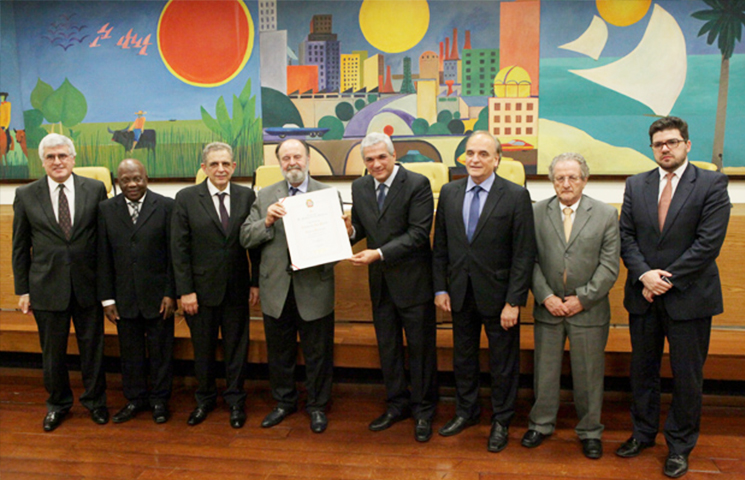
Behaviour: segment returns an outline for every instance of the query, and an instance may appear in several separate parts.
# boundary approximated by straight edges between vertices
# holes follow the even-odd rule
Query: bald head
[[[139,160],[133,159],[125,159],[118,165],[117,175],[119,186],[122,192],[127,199],[131,201],[139,201],[144,195],[147,189],[148,179],[144,165]]]

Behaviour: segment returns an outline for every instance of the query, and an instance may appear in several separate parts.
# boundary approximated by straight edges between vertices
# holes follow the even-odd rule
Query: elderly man
[[[659,427],[660,405],[660,368],[665,337],[668,341],[673,379],[673,402],[663,430],[669,452],[664,468],[665,475],[676,479],[688,471],[688,456],[695,446],[699,434],[703,381],[703,366],[708,353],[712,316],[723,312],[722,290],[716,260],[725,238],[731,207],[727,190],[727,177],[721,173],[702,170],[688,162],[688,153],[691,148],[687,123],[678,117],[664,117],[654,122],[649,129],[652,150],[659,168],[627,178],[620,223],[621,255],[628,269],[624,305],[628,311],[632,349],[631,372],[633,434],[615,453],[622,457],[633,457],[654,444]]]
[[[585,158],[575,153],[564,153],[554,158],[549,168],[549,178],[553,183],[556,195],[533,206],[538,254],[533,273],[535,357],[534,378],[535,403],[529,417],[529,428],[522,440],[522,445],[529,448],[537,447],[555,428],[559,403],[561,366],[565,342],[569,338],[575,406],[579,420],[575,430],[581,442],[584,455],[592,460],[602,457],[601,435],[604,427],[600,422],[602,409],[605,356],[604,351],[610,327],[610,305],[608,294],[618,276],[620,245],[617,209],[582,194],[590,174]]]
[[[72,140],[59,134],[49,134],[39,143],[39,153],[46,175],[31,184],[17,188],[14,204],[12,261],[16,294],[20,295],[19,307],[24,314],[33,309],[41,344],[45,387],[49,394],[43,428],[50,432],[59,426],[74,403],[70,386],[66,355],[71,316],[80,353],[81,371],[85,390],[79,401],[90,410],[93,422],[107,424],[109,416],[106,405],[105,374],[103,367],[103,314],[96,296],[97,215],[99,202],[106,199],[106,190],[102,182],[80,177],[72,173],[76,152]]]
[[[498,140],[486,131],[476,131],[467,139],[465,165],[469,177],[448,183],[442,189],[437,209],[433,255],[435,302],[438,308],[453,315],[454,358],[453,365],[456,382],[456,415],[439,430],[440,435],[452,436],[479,422],[480,410],[478,399],[480,369],[479,360],[481,329],[483,324],[489,343],[489,368],[491,376],[492,426],[487,445],[488,451],[499,452],[506,447],[508,440],[508,426],[514,416],[519,376],[519,310],[526,302],[535,259],[535,234],[530,196],[527,190],[495,175],[500,160],[501,146]]]
[[[415,439],[421,442],[429,441],[432,434],[432,422],[438,397],[437,392],[436,323],[432,289],[431,254],[429,239],[433,216],[433,198],[429,179],[396,164],[396,154],[390,138],[383,133],[370,133],[360,145],[365,166],[370,174],[354,181],[352,185],[353,208],[352,212],[353,242],[367,238],[367,248],[352,257],[351,262],[357,266],[369,265],[369,281],[373,307],[373,316],[383,376],[387,392],[387,411],[368,426],[371,431],[381,431],[412,415],[415,419]],[[411,391],[408,385],[405,368],[406,359],[402,331],[405,331],[409,356]]]
[[[125,159],[119,164],[117,178],[122,193],[99,204],[98,224],[98,296],[102,303],[106,318],[117,326],[120,349],[123,391],[128,402],[112,419],[115,424],[131,420],[137,412],[151,408],[155,423],[165,423],[168,418],[167,403],[170,397],[173,377],[172,358],[176,296],[170,250],[171,217],[174,201],[149,190],[147,173],[142,163],[133,159]],[[150,370],[150,391],[145,373]]]
[[[249,275],[249,262],[245,250],[239,243],[240,229],[256,198],[253,191],[230,181],[236,167],[231,146],[215,141],[203,149],[201,167],[207,177],[203,183],[180,190],[176,197],[172,221],[171,246],[176,287],[190,329],[194,353],[194,366],[198,384],[196,395],[197,406],[188,418],[188,424],[193,426],[203,422],[216,405],[217,396],[215,355],[220,330],[224,354],[226,386],[222,396],[230,408],[230,426],[241,429],[247,419],[244,410],[246,397],[244,389],[249,341],[249,302],[252,306],[258,301],[257,272],[258,256],[252,253],[251,262],[254,275]]]

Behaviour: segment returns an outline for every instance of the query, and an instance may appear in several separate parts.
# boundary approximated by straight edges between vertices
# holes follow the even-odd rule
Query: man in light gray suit
[[[534,317],[535,352],[534,389],[536,400],[529,417],[529,428],[522,440],[522,445],[529,448],[536,447],[554,431],[559,403],[561,365],[565,342],[569,338],[575,406],[579,420],[575,430],[581,442],[584,455],[592,460],[602,457],[601,435],[604,427],[600,422],[603,397],[605,347],[608,337],[610,321],[610,306],[608,294],[619,274],[620,240],[617,209],[582,194],[589,177],[589,168],[584,158],[577,153],[565,153],[554,158],[549,168],[549,178],[553,183],[557,195],[533,205],[538,253],[533,275],[532,290],[535,298]]]
[[[297,410],[298,394],[295,383],[295,370],[297,355],[297,338],[298,332],[305,362],[307,399],[306,408],[311,418],[311,430],[316,433],[322,433],[327,427],[325,409],[330,399],[333,367],[334,315],[334,263],[298,270],[291,270],[283,218],[287,211],[279,200],[289,196],[330,188],[308,176],[310,153],[307,143],[297,139],[287,139],[277,146],[276,153],[285,180],[262,189],[241,229],[240,242],[246,248],[261,248],[261,266],[259,282],[261,308],[263,313],[268,355],[270,383],[277,406],[266,416],[261,425],[265,428],[273,427]]]

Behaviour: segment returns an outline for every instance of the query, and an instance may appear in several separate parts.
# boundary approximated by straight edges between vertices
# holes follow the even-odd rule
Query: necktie
[[[224,231],[227,232],[228,228],[229,217],[224,201],[228,193],[222,192],[224,193],[218,193],[220,218]]]
[[[60,183],[59,188],[58,211],[58,222],[67,240],[69,240],[71,236],[71,232],[72,224],[68,200],[64,189],[64,185]]]
[[[662,231],[664,226],[666,217],[668,212],[671,201],[672,195],[672,180],[674,176],[674,173],[668,173],[665,175],[666,181],[667,180],[662,192],[660,198],[658,205],[658,211],[659,223],[660,231]]]
[[[139,202],[131,201],[133,202],[128,202],[131,207],[132,210],[130,215],[132,220],[133,224],[136,224],[139,216],[140,203]]]
[[[382,212],[383,207],[386,195],[386,185],[384,184],[380,184],[378,188],[377,203],[378,203],[379,211]]]
[[[564,218],[564,229],[565,239],[568,243],[571,235],[572,225],[572,209],[568,207],[563,208]]]
[[[476,229],[478,222],[480,214],[480,202],[479,195],[483,188],[477,185],[472,190],[473,194],[469,208],[469,213],[467,229],[467,235],[469,242],[471,241]]]
[[[299,191],[299,189],[295,187],[291,187],[289,190],[290,196],[295,196]]]

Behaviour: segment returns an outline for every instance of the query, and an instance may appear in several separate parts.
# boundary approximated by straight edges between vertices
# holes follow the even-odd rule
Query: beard
[[[304,181],[308,171],[308,168],[304,169],[299,167],[292,167],[287,170],[283,170],[282,173],[285,179],[291,184],[299,184]]]

